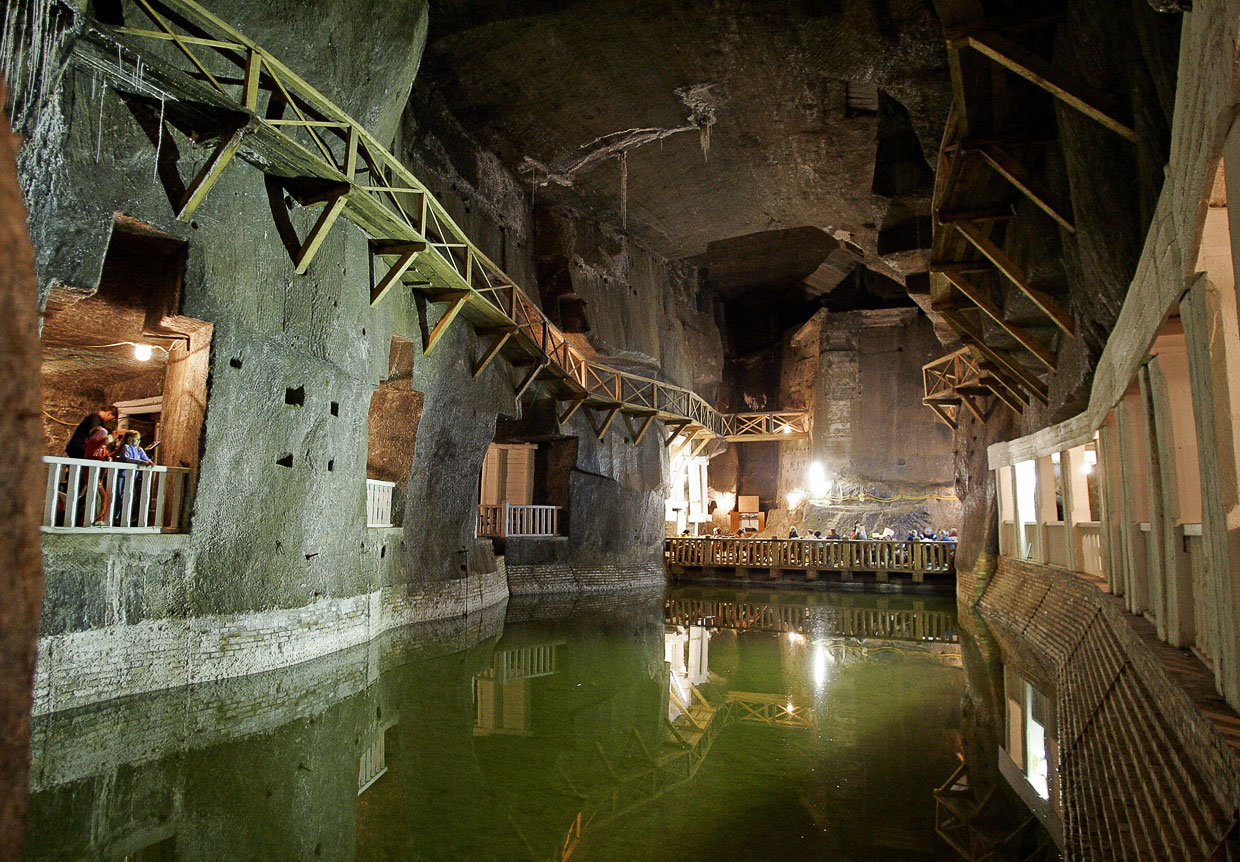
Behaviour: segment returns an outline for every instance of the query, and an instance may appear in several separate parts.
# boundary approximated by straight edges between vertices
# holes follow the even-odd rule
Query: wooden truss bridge
[[[1043,160],[1038,152],[1058,134],[1054,128],[1013,127],[994,94],[1018,88],[1031,101],[1054,100],[1086,116],[1125,140],[1136,141],[1136,135],[1110,94],[1098,92],[1045,59],[1032,47],[1045,44],[1061,13],[1030,16],[987,17],[981,0],[935,0],[935,8],[944,26],[954,97],[938,159],[933,204],[935,221],[930,268],[932,306],[958,334],[977,369],[976,384],[1020,412],[1032,399],[1047,402],[1047,386],[1038,375],[1056,369],[1055,338],[1075,335],[1073,315],[1053,294],[1067,294],[1055,285],[1037,284],[1003,248],[1005,226],[1016,214],[1015,202],[1023,199],[1032,204],[1021,210],[1036,218],[1049,218],[1065,233],[1075,233],[1074,218],[1066,203],[1058,199],[1032,165]]]
[[[982,371],[971,349],[965,347],[923,366],[924,404],[932,409],[954,431],[958,424],[959,409],[962,405],[980,422],[985,422],[990,415],[986,397],[994,393],[1002,403],[1019,412],[1023,405],[1009,394],[992,374]]]
[[[306,273],[332,227],[343,217],[366,233],[377,274],[368,298],[373,307],[400,286],[445,309],[425,338],[424,353],[431,354],[458,316],[468,321],[488,342],[472,365],[475,378],[501,353],[524,370],[515,392],[520,399],[536,380],[548,384],[563,409],[557,413],[563,424],[583,406],[600,440],[619,414],[624,414],[635,442],[640,442],[657,419],[673,429],[666,441],[725,438],[735,441],[805,438],[809,435],[810,411],[722,414],[691,390],[613,368],[589,358],[555,326],[521,288],[473,243],[428,188],[365,128],[268,51],[193,0],[133,0],[151,25],[112,27],[76,13],[70,61],[77,68],[107,80],[118,93],[160,105],[163,118],[187,130],[200,142],[215,142],[215,148],[179,202],[177,217],[188,222],[232,161],[238,157],[280,183],[302,206],[322,209],[293,258],[297,273]]]
[[[956,543],[949,542],[869,540],[774,539],[770,538],[744,539],[697,537],[679,537],[665,540],[665,562],[673,575],[708,574],[720,570],[730,570],[738,578],[750,578],[758,571],[774,579],[786,572],[804,573],[805,580],[814,581],[827,572],[839,573],[843,580],[850,580],[858,573],[871,573],[875,581],[886,582],[892,573],[909,575],[914,583],[924,583],[927,574],[954,576]]]
[[[813,710],[786,695],[778,694],[728,691],[721,701],[708,699],[696,686],[690,685],[692,703],[683,705],[683,713],[675,723],[665,718],[666,740],[660,749],[652,751],[634,728],[632,735],[633,743],[624,758],[639,765],[626,770],[606,754],[598,743],[595,752],[616,782],[604,793],[589,798],[569,785],[573,793],[588,799],[587,805],[574,818],[548,862],[565,862],[573,857],[588,829],[595,829],[647,804],[694,778],[721,732],[732,723],[760,724],[775,728],[810,729],[816,725]]]

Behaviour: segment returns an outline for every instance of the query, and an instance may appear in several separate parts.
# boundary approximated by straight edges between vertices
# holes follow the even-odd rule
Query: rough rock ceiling
[[[937,148],[950,98],[941,30],[927,0],[833,0],[680,2],[673,0],[444,0],[433,5],[426,62],[416,85],[439,89],[462,122],[512,169],[536,184],[534,199],[573,205],[619,225],[625,197],[629,233],[671,259],[702,256],[710,243],[764,231],[812,227],[859,246],[871,260],[878,253],[878,230],[924,214],[928,170],[924,163]],[[880,150],[886,153],[876,173],[875,160]]]

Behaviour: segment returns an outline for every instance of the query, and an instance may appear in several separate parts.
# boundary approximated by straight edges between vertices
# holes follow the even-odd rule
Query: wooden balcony
[[[682,537],[665,540],[665,561],[674,574],[684,574],[691,570],[732,569],[738,577],[748,577],[754,572],[764,572],[775,578],[783,571],[803,571],[807,580],[816,580],[822,572],[840,572],[848,578],[857,573],[873,573],[876,581],[887,581],[891,573],[907,573],[915,584],[924,582],[927,574],[954,576],[956,543],[952,542],[870,540],[764,539],[701,538]]]
[[[561,507],[541,505],[516,505],[506,502],[499,505],[480,505],[478,511],[477,536],[487,538],[522,538],[559,536]]]
[[[42,530],[51,533],[173,533],[182,531],[184,505],[188,491],[190,471],[185,468],[140,465],[52,456],[45,456],[42,461],[48,466]]]

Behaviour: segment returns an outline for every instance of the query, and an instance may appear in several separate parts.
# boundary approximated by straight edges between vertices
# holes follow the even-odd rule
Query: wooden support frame
[[[1138,138],[1130,126],[1118,120],[1110,97],[1080,82],[1071,80],[1066,74],[1010,38],[992,30],[971,33],[965,38],[969,47],[1024,78],[1134,144]]]
[[[529,371],[519,385],[514,394],[514,398],[518,401],[523,397],[525,393],[544,369],[548,366],[549,362],[546,358],[544,358],[531,367]]]
[[[295,261],[295,270],[299,275],[306,272],[330,230],[347,205],[353,187],[350,182],[346,190],[335,196],[330,200],[299,251]],[[358,146],[358,137],[356,128],[350,127],[346,139],[345,174],[346,180],[352,177],[356,165]]]
[[[343,211],[348,201],[348,193],[343,193],[338,195],[328,203],[303,243],[295,259],[295,271],[299,274],[305,274],[331,228]]]
[[[197,209],[237,152],[248,129],[248,123],[238,128],[216,148],[190,185],[186,192],[180,209],[176,216],[178,220],[188,222],[192,219]]]
[[[425,294],[431,303],[451,303],[448,308],[429,334],[424,350],[424,355],[430,355],[473,293],[469,290],[462,289],[458,290],[429,291]]]
[[[606,410],[606,416],[601,425],[596,425],[593,418],[588,411],[587,416],[598,440],[602,441],[607,431],[623,406],[619,402],[603,408]]]
[[[1051,193],[1018,160],[995,144],[981,148],[978,152],[986,163],[1050,217],[1071,233],[1075,233],[1076,229],[1073,220],[1056,204],[1051,202]]]
[[[940,224],[951,224],[959,222],[968,222],[986,220],[996,220],[1013,218],[1014,212],[1010,205],[969,209],[941,209],[935,213],[936,221]]]
[[[486,331],[493,334],[495,338],[471,371],[474,378],[478,378],[500,352],[504,346],[515,333],[519,331],[519,327],[513,326],[507,326]]]
[[[684,420],[666,423],[672,429],[670,435],[664,440],[664,448],[670,448],[674,443],[686,427],[691,424],[691,420]]]
[[[699,439],[700,441],[692,450],[689,456],[691,458],[695,458],[711,443],[714,438],[713,434],[708,432],[701,435]]]
[[[371,242],[371,252],[374,257],[397,254],[397,259],[390,267],[384,276],[371,288],[370,305],[375,306],[404,275],[408,270],[418,255],[426,250],[427,244],[423,242]]]
[[[963,335],[968,336],[967,342],[998,367],[1011,376],[1043,403],[1047,403],[1048,391],[1046,385],[1024,366],[1012,357],[991,347],[984,342],[980,330],[972,325],[957,314],[945,312],[943,317]]]
[[[571,399],[571,404],[564,413],[558,416],[558,422],[561,426],[568,422],[585,403],[587,395],[580,395]]]
[[[633,444],[639,445],[651,426],[657,415],[654,411],[649,411],[640,413],[635,411],[626,411],[625,415],[625,419]],[[644,418],[642,422],[635,431],[629,416],[643,416]]]
[[[1071,316],[1049,296],[1034,288],[1029,284],[1022,268],[1011,258],[992,240],[971,223],[957,223],[952,226],[957,231],[982,254],[1051,320],[1069,336],[1074,335],[1074,326]]]
[[[948,273],[944,276],[955,288],[1034,356],[1049,370],[1054,371],[1056,367],[1057,355],[1036,339],[1024,328],[1005,319],[1000,308],[976,286],[962,275]]]

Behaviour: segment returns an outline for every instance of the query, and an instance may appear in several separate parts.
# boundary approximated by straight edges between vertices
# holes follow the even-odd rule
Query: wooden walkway
[[[820,580],[824,573],[839,573],[840,580],[851,580],[863,572],[878,582],[888,582],[893,574],[909,576],[913,583],[924,583],[928,574],[935,580],[954,579],[956,543],[881,540],[745,539],[680,537],[665,540],[665,560],[670,572],[678,576],[730,574],[738,578],[752,579],[762,574],[771,579],[790,572],[803,573],[806,581]]]
[[[272,178],[305,207],[321,207],[321,213],[293,258],[297,273],[307,272],[333,225],[343,217],[367,234],[375,273],[368,298],[373,307],[395,289],[410,290],[443,309],[426,336],[423,350],[429,355],[458,316],[470,322],[487,345],[472,363],[475,378],[500,354],[520,369],[514,384],[518,399],[538,380],[562,403],[561,423],[583,408],[600,440],[622,413],[633,441],[639,444],[656,419],[672,429],[664,443],[686,438],[697,449],[720,437],[736,441],[801,439],[809,436],[810,410],[722,414],[691,390],[609,367],[587,356],[554,325],[525,291],[470,239],[426,186],[368,130],[272,54],[193,0],[138,0],[150,26],[112,27],[82,16],[69,61],[78,69],[108,81],[116,92],[157,105],[162,118],[217,146],[178,202],[178,218],[189,222],[235,156]]]

